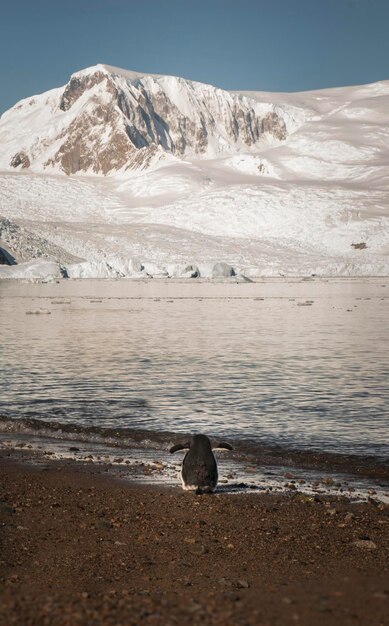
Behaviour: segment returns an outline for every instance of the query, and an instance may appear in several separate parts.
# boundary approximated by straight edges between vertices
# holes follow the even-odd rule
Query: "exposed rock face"
[[[92,87],[106,79],[106,75],[100,71],[97,71],[91,75],[81,76],[82,77],[72,76],[68,84],[67,84],[60,100],[59,107],[62,111],[68,111],[71,107],[85,91],[92,88]]]
[[[271,104],[265,105],[245,96],[175,77],[142,75],[100,65],[75,73],[64,88],[20,103],[6,114],[6,120],[0,120],[0,131],[4,124],[6,136],[10,136],[8,124],[18,125],[13,118],[23,121],[28,116],[31,133],[23,135],[24,149],[14,150],[8,161],[12,167],[34,167],[59,170],[68,174],[91,172],[104,175],[130,169],[147,167],[154,158],[169,153],[179,158],[190,156],[211,156],[255,148],[260,142],[285,140],[287,134],[285,121]],[[35,128],[33,122],[35,110],[37,122]]]
[[[128,139],[124,129],[120,129],[118,121],[118,114],[114,107],[104,107],[100,106],[95,108],[93,112],[89,114],[84,113],[74,119],[68,128],[65,140],[53,158],[47,161],[46,165],[60,164],[62,170],[67,174],[73,174],[80,171],[90,171],[105,174],[112,170],[118,170],[126,165],[134,151]],[[107,130],[108,141],[101,140]]]
[[[14,259],[13,258],[7,251],[0,247],[0,265],[14,265],[15,263]]]
[[[21,151],[21,152],[16,153],[11,160],[10,165],[14,168],[21,166],[22,169],[27,168],[30,166],[30,162],[29,158],[25,152]]]
[[[263,119],[261,122],[261,133],[271,133],[275,137],[281,141],[287,138],[286,126],[285,121],[281,118],[274,112],[269,112]]]

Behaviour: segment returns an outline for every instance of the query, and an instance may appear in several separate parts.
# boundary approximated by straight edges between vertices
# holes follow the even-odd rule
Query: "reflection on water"
[[[221,434],[237,439],[252,439],[284,446],[383,456],[389,452],[389,420],[387,307],[389,291],[383,280],[277,281],[246,284],[177,283],[168,281],[73,281],[43,285],[0,282],[0,349],[1,383],[0,412],[14,418],[30,417],[104,427]]]

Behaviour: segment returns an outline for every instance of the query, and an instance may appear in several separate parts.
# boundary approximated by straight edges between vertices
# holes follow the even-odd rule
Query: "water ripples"
[[[111,283],[106,296],[105,282],[69,286],[66,301],[55,300],[46,292],[54,287],[43,285],[29,286],[29,294],[3,288],[0,306],[1,413],[14,418],[32,418],[111,428],[134,428],[181,433],[204,431],[210,434],[277,444],[287,447],[384,456],[389,452],[387,299],[382,299],[376,282],[362,288],[369,293],[369,300],[359,301],[361,285],[352,285],[345,294],[341,286],[330,284],[315,285],[309,294],[314,304],[298,308],[301,286],[295,285],[294,300],[288,284],[288,297],[268,295],[266,285],[227,285],[223,287],[227,295],[210,298],[195,296],[201,285],[193,285],[193,297],[179,298],[181,285],[169,285],[169,299],[151,297],[144,285]],[[52,315],[25,315],[38,304]],[[87,297],[80,290],[90,289],[91,296]],[[243,290],[247,295],[243,298],[234,296]],[[151,294],[158,288],[150,285]]]

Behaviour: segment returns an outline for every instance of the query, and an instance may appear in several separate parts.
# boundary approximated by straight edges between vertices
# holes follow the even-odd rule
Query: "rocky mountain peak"
[[[15,110],[19,128],[24,128],[24,119],[29,119],[29,132],[14,134],[4,147],[8,167],[58,170],[68,174],[87,172],[104,175],[141,167],[147,167],[155,157],[168,153],[177,157],[210,157],[255,149],[266,143],[284,141],[287,136],[287,127],[280,108],[262,104],[245,96],[224,91],[215,87],[171,76],[147,75],[102,65],[97,65],[74,74],[63,88],[21,103]],[[10,110],[5,121],[0,120],[0,138],[3,130],[9,138],[14,116]]]
[[[93,74],[75,75],[72,76],[66,86],[60,99],[59,108],[63,111],[68,111],[77,100],[88,90],[107,79],[106,74],[101,71],[97,70]]]

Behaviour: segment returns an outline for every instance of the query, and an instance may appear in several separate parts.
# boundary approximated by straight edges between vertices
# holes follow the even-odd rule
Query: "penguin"
[[[222,449],[233,450],[232,446],[227,443],[220,443],[212,447],[210,440],[206,435],[200,434],[192,436],[190,442],[174,445],[170,450],[170,454],[180,450],[188,449],[182,464],[181,474],[182,486],[184,490],[189,490],[194,491],[198,494],[208,493],[212,493],[216,490],[218,479],[218,471],[217,464],[213,449]]]

